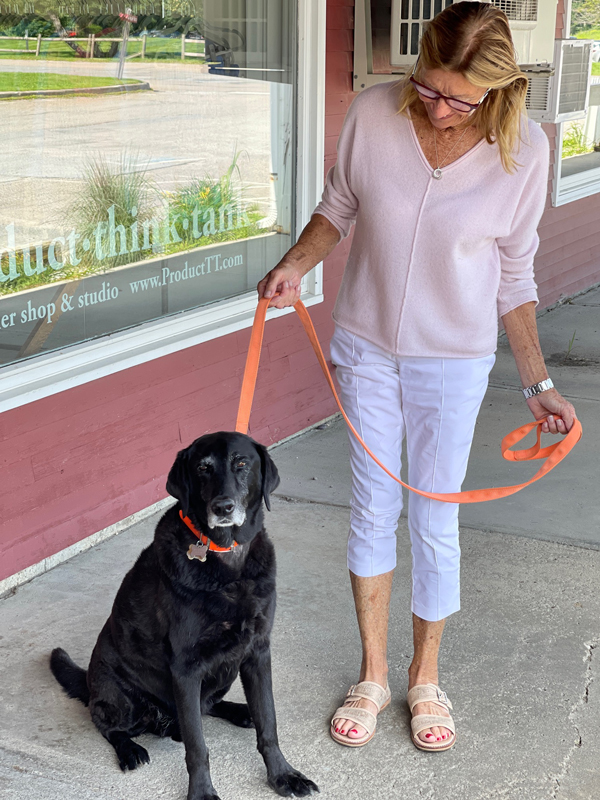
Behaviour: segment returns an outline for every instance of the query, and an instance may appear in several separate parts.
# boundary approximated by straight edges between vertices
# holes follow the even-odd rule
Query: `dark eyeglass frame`
[[[458,112],[467,113],[477,110],[492,89],[487,90],[477,103],[473,104],[453,97],[448,97],[435,90],[430,87],[424,85],[415,80],[414,76],[418,63],[418,58],[411,75],[409,79],[419,92],[419,88],[423,89],[427,92],[433,93],[434,97],[429,97],[425,95],[428,99],[436,101],[440,99],[444,100],[449,107]],[[459,108],[456,104],[462,106],[467,108]]]

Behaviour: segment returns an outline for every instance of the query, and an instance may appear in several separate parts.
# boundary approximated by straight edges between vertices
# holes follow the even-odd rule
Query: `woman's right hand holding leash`
[[[330,221],[319,213],[315,213],[301,234],[297,242],[283,258],[258,284],[257,289],[259,297],[272,298],[268,306],[282,309],[294,305],[300,299],[302,278],[314,267],[328,256],[340,240],[340,233]]]
[[[294,305],[300,297],[301,291],[301,283],[303,274],[297,266],[288,262],[288,255],[258,283],[257,290],[260,298],[272,298],[268,306],[282,309]]]

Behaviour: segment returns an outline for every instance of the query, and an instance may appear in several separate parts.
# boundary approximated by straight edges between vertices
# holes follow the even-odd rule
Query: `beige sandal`
[[[340,744],[351,747],[357,747],[365,745],[374,735],[376,727],[377,716],[369,710],[355,707],[347,707],[346,702],[360,698],[364,698],[374,703],[377,708],[378,713],[388,706],[391,700],[391,693],[388,685],[384,688],[378,684],[370,681],[364,681],[350,687],[343,705],[337,709],[332,718],[330,728],[330,734],[333,739]],[[366,733],[363,737],[356,739],[350,739],[346,736],[341,736],[336,733],[334,724],[336,719],[347,719],[365,728]]]
[[[411,719],[411,738],[413,743],[418,749],[431,752],[447,750],[454,746],[456,739],[456,730],[452,717],[426,714],[418,714]],[[415,705],[425,702],[433,703],[441,708],[452,709],[452,705],[447,696],[439,687],[433,684],[416,685],[408,692],[407,699],[411,714]],[[418,738],[418,734],[424,730],[436,726],[449,729],[452,733],[451,739],[438,742],[427,743]]]

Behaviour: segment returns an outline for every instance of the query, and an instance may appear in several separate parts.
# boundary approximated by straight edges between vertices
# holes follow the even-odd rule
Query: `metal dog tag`
[[[208,549],[208,544],[191,544],[187,552],[188,559],[192,560],[197,559],[201,561],[201,562],[205,562],[206,560]]]

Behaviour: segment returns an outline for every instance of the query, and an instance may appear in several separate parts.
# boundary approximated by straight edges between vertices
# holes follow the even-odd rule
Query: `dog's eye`
[[[206,473],[209,469],[209,465],[207,464],[199,464],[197,468],[198,472],[202,473]]]
[[[238,468],[242,468],[246,466],[246,462],[243,460],[241,460],[237,462],[235,466]]]

